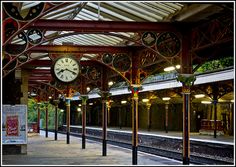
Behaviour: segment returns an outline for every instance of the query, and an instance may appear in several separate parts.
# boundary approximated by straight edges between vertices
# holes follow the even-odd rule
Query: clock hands
[[[57,71],[57,75],[59,75],[65,71],[66,71],[66,70],[70,72],[74,75],[76,75],[76,72],[73,71],[67,68],[63,69],[61,69],[58,73]]]
[[[57,71],[57,75],[58,75],[66,70],[67,69],[61,69],[58,73]]]
[[[77,74],[75,72],[67,68],[65,70],[72,72],[73,74]]]

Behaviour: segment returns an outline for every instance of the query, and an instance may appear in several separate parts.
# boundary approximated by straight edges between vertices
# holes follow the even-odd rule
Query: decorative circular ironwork
[[[23,63],[27,61],[29,56],[27,54],[23,54],[19,56],[17,57],[19,58],[17,58],[20,63]]]
[[[170,32],[166,32],[161,34],[160,34],[158,38],[157,39],[157,51],[158,51],[160,55],[167,57],[172,57],[176,55],[180,52],[181,48],[181,42],[177,35],[173,34],[175,33]]]
[[[130,57],[126,54],[117,54],[114,59],[113,62],[113,67],[120,72],[124,72],[129,70],[131,66],[131,62]]]
[[[8,3],[3,3],[4,8],[7,14],[11,17],[16,20],[23,21],[29,21],[37,17],[42,12],[44,7],[44,3],[42,3],[42,2],[28,9],[25,9],[25,10],[23,13],[21,9],[20,12],[17,5],[19,3],[15,3],[7,2]]]
[[[5,20],[4,19],[3,26],[3,32],[4,30],[3,34],[5,39],[4,38],[4,42],[6,40],[10,37],[18,30],[19,26],[17,22],[18,21],[13,20],[15,19],[9,18]]]
[[[110,64],[112,62],[113,58],[114,57],[110,54],[109,53],[105,53],[104,55],[103,53],[102,60],[105,64]]]
[[[58,5],[62,3],[60,2],[50,2],[50,4],[54,5]]]
[[[8,56],[5,56],[2,63],[3,63],[3,67],[8,63],[9,63],[7,67],[6,66],[5,70],[12,70],[16,67],[17,63],[17,61],[15,60],[11,61],[11,60],[10,56],[6,55]]]
[[[56,81],[55,80],[51,80],[50,82],[50,86],[51,84],[52,86],[56,84]]]
[[[95,80],[99,79],[101,76],[101,72],[98,68],[94,67],[89,67],[87,71],[87,75],[90,79]]]
[[[145,46],[149,46],[149,47],[153,46],[156,42],[156,35],[154,33],[150,32],[146,32],[142,35],[142,39],[141,37],[142,41],[142,42]]]
[[[16,38],[14,38],[14,40],[18,40],[19,42],[19,44],[17,44],[17,48],[16,46],[15,48],[13,44],[7,44],[5,47],[5,52],[11,55],[17,55],[22,53],[27,47],[28,43],[27,38],[24,32],[22,32],[18,34]]]
[[[41,31],[37,29],[32,29],[28,31],[27,36],[29,42],[33,45],[38,44],[42,41],[43,37],[43,35]]]
[[[87,73],[87,67],[83,66],[81,66],[81,74],[83,74],[83,75]]]

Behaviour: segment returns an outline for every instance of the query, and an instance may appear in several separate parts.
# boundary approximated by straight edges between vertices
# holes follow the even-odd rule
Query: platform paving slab
[[[82,143],[80,138],[72,136],[70,136],[70,144],[66,144],[66,135],[58,134],[58,139],[56,142],[54,139],[54,133],[49,132],[48,138],[45,138],[45,132],[41,131],[40,134],[29,134],[28,139],[27,154],[21,155],[3,155],[2,160],[2,165],[93,165],[103,165],[107,166],[114,165],[132,165],[132,150],[127,149],[107,144],[107,156],[102,156],[102,144],[99,142],[88,140],[86,140],[86,149],[82,149]],[[155,166],[170,165],[176,166],[177,165],[182,165],[182,162],[166,158],[148,154],[140,152],[138,152],[138,165],[151,165]]]

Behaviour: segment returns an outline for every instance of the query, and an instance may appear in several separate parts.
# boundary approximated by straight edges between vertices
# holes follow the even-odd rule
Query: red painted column
[[[81,90],[82,96],[81,94],[80,98],[82,101],[82,149],[85,149],[86,145],[86,113],[88,96],[86,95],[85,95],[87,91],[86,88],[85,80],[82,80],[81,86]]]
[[[46,139],[48,136],[48,106],[49,102],[47,101],[45,102],[44,102],[46,110],[45,117],[46,115],[46,121],[45,134]]]
[[[192,55],[190,54],[191,38],[190,32],[187,30],[183,30],[182,46],[181,65],[181,72],[183,73],[178,75],[177,80],[181,82],[182,84],[183,104],[183,164],[187,166],[190,162],[190,114],[190,89],[194,82],[196,78],[195,77],[192,73]]]
[[[150,111],[151,103],[148,102],[146,105],[147,105],[147,115],[148,113],[147,120],[148,118],[147,124],[148,122],[147,127],[148,131],[150,131],[151,127],[151,115]]]
[[[88,96],[86,95],[81,95],[80,97],[82,101],[82,149],[85,149],[86,137],[86,107]]]
[[[37,122],[38,130],[37,128],[37,133],[40,133],[40,107],[41,103],[39,101],[37,104],[38,113]]]
[[[165,128],[167,134],[168,132],[168,114],[169,106],[169,102],[166,102],[165,105]]]
[[[102,100],[102,127],[103,131],[102,135],[103,143],[103,148],[102,155],[105,156],[107,155],[107,108],[106,104],[108,96],[108,92],[102,92],[103,95]]]
[[[67,86],[67,90],[66,105],[66,117],[67,129],[66,127],[67,131],[67,144],[70,144],[70,99],[71,101],[70,96],[70,90],[69,86]]]
[[[213,84],[212,88],[213,90],[212,89],[213,98],[212,96],[213,100],[214,112],[214,138],[218,137],[217,136],[217,107],[219,92],[218,86],[217,84]]]
[[[59,100],[54,100],[55,108],[55,121],[54,125],[55,123],[54,135],[54,139],[57,140],[58,126],[58,108]]]
[[[107,120],[108,126],[110,126],[110,119],[111,115],[110,114],[111,104],[111,100],[108,100],[107,105],[107,112],[108,122]]]
[[[102,155],[105,156],[107,155],[107,104],[108,98],[110,94],[108,90],[108,84],[107,73],[105,67],[102,70],[102,92],[101,90],[100,95],[102,99],[102,130],[103,128],[102,136],[103,144]]]
[[[138,94],[141,87],[140,83],[139,70],[138,71],[139,63],[139,57],[138,52],[134,52],[134,53],[132,56],[132,73],[131,78],[132,76],[131,83],[132,83],[130,88],[132,92],[131,96],[132,98],[132,163],[133,165],[137,165],[138,161]]]

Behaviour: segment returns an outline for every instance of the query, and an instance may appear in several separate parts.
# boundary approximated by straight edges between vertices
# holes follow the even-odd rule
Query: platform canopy
[[[83,89],[88,87],[91,89],[102,87],[103,83],[102,75],[106,72],[107,80],[116,83],[124,81],[132,85],[132,67],[137,66],[140,79],[140,85],[148,77],[163,72],[165,68],[172,66],[178,73],[185,73],[187,68],[187,73],[194,73],[200,65],[207,61],[221,58],[233,56],[234,24],[234,3],[225,1],[213,2],[167,2],[161,1],[139,2],[117,1],[111,2],[107,1],[103,2],[29,2],[21,2],[3,2],[1,7],[3,12],[2,19],[3,36],[2,49],[2,68],[3,79],[15,71],[15,76],[22,71],[28,71],[28,83],[29,89],[36,92],[46,90],[52,94],[54,90],[60,93],[65,93],[66,85],[59,82],[52,76],[51,67],[56,58],[63,56],[74,56],[80,63],[81,76],[74,82],[70,84],[72,92],[88,93]],[[188,68],[184,64],[184,59],[191,59],[191,63]],[[187,57],[183,58],[183,53],[187,51]],[[190,44],[186,48],[186,41]],[[186,35],[188,39],[183,41]],[[49,88],[52,92],[48,91]]]

